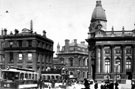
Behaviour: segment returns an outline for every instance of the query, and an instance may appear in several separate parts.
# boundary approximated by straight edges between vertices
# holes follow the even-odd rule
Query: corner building
[[[101,1],[96,1],[96,6],[93,12],[90,25],[89,28],[88,39],[85,40],[88,42],[88,53],[89,57],[88,64],[88,77],[98,81],[107,80],[107,79],[115,81],[118,81],[122,83],[125,83],[127,79],[134,80],[135,80],[135,29],[131,30],[125,30],[123,26],[122,29],[123,30],[115,31],[114,30],[113,26],[112,29],[109,31],[107,31],[107,26],[106,28],[107,21],[105,11],[102,6]]]
[[[87,50],[88,45],[83,41],[80,43],[77,42],[77,38],[76,40],[75,38],[73,42],[69,42],[71,41],[67,39],[65,40],[65,44],[60,50],[60,46],[58,43],[57,50],[57,60],[59,60],[59,64],[61,64],[61,67],[65,68],[67,71],[69,76],[72,75],[73,75],[73,77],[78,79],[79,80],[84,80],[82,79],[89,77],[87,76],[88,72],[88,63],[87,65],[88,57],[88,48]]]
[[[14,35],[12,32],[9,34],[7,34],[7,30],[6,29],[2,30],[2,33],[0,37],[1,39],[0,44],[1,42],[1,50],[0,61],[1,65],[0,65],[2,69],[12,66],[20,68],[26,68],[33,69],[33,70],[38,72],[45,71],[47,67],[52,67],[53,59],[53,41],[50,39],[46,37],[46,33],[47,32],[43,31],[43,35],[38,34],[31,29],[28,29],[24,28],[20,34],[18,30],[15,30]]]

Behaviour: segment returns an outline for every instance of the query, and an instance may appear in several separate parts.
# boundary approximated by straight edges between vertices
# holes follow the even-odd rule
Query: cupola
[[[91,22],[93,22],[97,20],[107,21],[105,11],[102,7],[101,0],[97,0],[96,3],[96,7],[95,7],[93,12],[92,15]]]

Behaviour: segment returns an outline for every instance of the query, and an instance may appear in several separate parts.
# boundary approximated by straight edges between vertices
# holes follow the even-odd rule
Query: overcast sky
[[[6,28],[10,31],[14,31],[15,28],[19,30],[20,31],[24,28],[29,28],[30,26],[30,21],[32,18],[33,22],[34,33],[35,31],[41,35],[43,30],[46,30],[47,34],[47,37],[53,40],[54,42],[54,51],[56,51],[56,47],[58,43],[62,46],[64,45],[64,39],[68,39],[72,41],[74,39],[78,39],[78,42],[82,41],[86,41],[84,40],[87,39],[88,28],[90,23],[91,16],[96,4],[96,0],[0,0],[0,28]],[[105,9],[108,22],[107,23],[107,30],[111,30],[111,27],[114,26],[114,30],[121,30],[123,25],[124,27],[125,25],[125,30],[131,30],[135,28],[134,24],[135,22],[135,0],[101,0],[103,8]],[[9,11],[6,14],[5,11]]]

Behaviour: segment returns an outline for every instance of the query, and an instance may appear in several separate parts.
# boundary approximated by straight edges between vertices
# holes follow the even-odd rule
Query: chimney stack
[[[65,46],[69,46],[69,40],[67,38],[65,41]]]
[[[77,44],[77,39],[74,39],[74,42],[76,46]]]
[[[46,37],[46,32],[47,31],[43,30],[43,36]]]
[[[7,29],[5,27],[4,30],[3,35],[7,35]]]

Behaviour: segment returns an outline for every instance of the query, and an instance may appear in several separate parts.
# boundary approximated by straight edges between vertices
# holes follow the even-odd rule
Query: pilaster
[[[101,67],[100,72],[103,73],[104,73],[104,68],[105,70],[104,66],[104,62],[103,55],[103,50],[104,46],[101,46],[101,51],[100,52],[101,56],[100,57],[101,62],[100,69]]]
[[[114,45],[111,45],[110,50],[111,48],[111,73],[114,73]]]
[[[97,46],[96,49],[96,73],[100,73],[100,52],[99,54],[100,50],[99,46]]]
[[[132,48],[132,68],[131,66],[132,70],[132,72],[135,76],[135,59],[134,61],[135,57],[135,45],[133,45]]]
[[[121,66],[122,69],[121,70],[122,73],[126,73],[126,66],[125,68],[126,64],[125,51],[125,46],[123,44],[121,47],[122,53]]]
[[[88,78],[91,79],[92,79],[92,75],[91,66],[91,61],[92,57],[91,59],[91,53],[89,49],[88,56],[89,56],[88,61]]]

